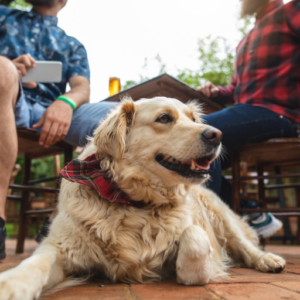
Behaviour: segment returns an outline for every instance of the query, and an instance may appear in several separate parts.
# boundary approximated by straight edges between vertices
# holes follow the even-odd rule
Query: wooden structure
[[[265,142],[254,144],[249,144],[238,150],[233,151],[232,158],[233,202],[232,200],[233,210],[237,213],[270,212],[276,216],[283,217],[298,216],[298,228],[297,241],[300,245],[300,183],[290,184],[282,184],[282,178],[300,178],[300,173],[292,173],[293,170],[300,169],[300,138],[283,139],[273,139]],[[251,200],[259,203],[260,209],[244,209],[240,208],[240,194],[242,182],[248,180],[258,180],[258,200],[252,199]],[[265,197],[265,191],[275,189],[281,191],[288,188],[295,188],[297,197],[297,203],[296,207],[286,207],[283,193],[279,193],[279,199],[270,199]],[[241,176],[240,169],[240,161],[247,162],[249,168],[256,168],[257,172],[257,176]],[[264,185],[264,179],[276,179],[277,183],[274,185]],[[281,207],[267,207],[267,204],[273,203],[278,201]],[[264,175],[264,172],[268,172],[268,175]]]
[[[22,185],[12,184],[8,185],[10,189],[23,191],[21,196],[15,195],[8,195],[7,198],[14,201],[21,201],[21,205],[19,225],[16,253],[23,253],[24,247],[24,242],[27,230],[27,218],[32,215],[49,213],[53,212],[53,209],[29,210],[29,196],[30,192],[41,193],[49,193],[53,194],[57,193],[58,189],[34,186],[38,184],[57,180],[57,177],[46,178],[35,180],[30,180],[31,166],[31,160],[60,154],[64,154],[64,158],[65,164],[72,160],[73,146],[63,141],[61,141],[47,148],[41,146],[38,142],[41,134],[38,131],[30,129],[17,129],[18,139],[18,154],[24,156],[23,176],[22,181]]]
[[[110,101],[119,102],[124,96],[128,95],[134,100],[138,100],[144,98],[151,98],[155,97],[160,96],[175,98],[185,103],[191,100],[197,99],[203,106],[204,113],[208,114],[219,110],[223,108],[218,104],[202,95],[201,93],[190,87],[184,83],[174,78],[167,74],[164,74],[159,76],[138,85],[121,92],[104,100],[105,101]]]

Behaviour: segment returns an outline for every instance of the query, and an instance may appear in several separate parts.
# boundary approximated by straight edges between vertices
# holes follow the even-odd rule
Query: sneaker
[[[273,235],[282,228],[283,224],[281,221],[276,218],[270,213],[261,213],[260,215],[255,218],[249,221],[251,227],[255,229],[257,233],[260,238],[267,238]]]
[[[38,232],[37,237],[36,235],[35,239],[37,243],[41,243],[44,238],[48,236],[49,232],[49,228],[51,224],[50,220],[49,222],[49,217],[46,217],[44,220],[44,221],[39,231]]]
[[[5,248],[6,232],[5,226],[5,222],[0,216],[0,262],[4,260],[6,257]]]

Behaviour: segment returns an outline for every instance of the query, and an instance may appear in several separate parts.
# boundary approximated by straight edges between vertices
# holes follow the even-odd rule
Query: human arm
[[[228,85],[223,87],[214,85],[214,84],[208,81],[206,83],[199,87],[197,87],[197,90],[203,94],[205,96],[212,99],[216,102],[223,105],[229,104],[233,104],[234,102],[233,94],[236,87],[237,79],[235,75],[233,75],[231,81],[232,82]]]
[[[73,114],[73,110],[71,106],[67,103],[63,101],[59,100],[55,100],[45,111],[40,119],[35,125],[31,126],[35,129],[43,127],[40,138],[39,143],[47,147],[65,138],[67,134],[71,124]],[[75,76],[69,79],[69,83],[71,88],[69,92],[68,92],[63,95],[71,99],[76,105],[78,107],[83,104],[89,102],[90,91],[90,87],[89,80],[82,76]]]

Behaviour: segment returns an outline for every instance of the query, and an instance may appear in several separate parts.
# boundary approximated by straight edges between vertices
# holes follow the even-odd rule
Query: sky
[[[108,85],[109,77],[119,77],[122,85],[128,80],[139,80],[141,74],[150,78],[158,75],[159,65],[154,58],[159,54],[163,62],[167,66],[166,70],[171,75],[176,75],[178,69],[186,69],[197,70],[199,66],[197,47],[198,40],[209,35],[213,37],[221,36],[227,39],[234,48],[242,38],[237,29],[240,4],[240,0],[125,0],[69,0],[66,7],[58,14],[59,25],[67,34],[75,37],[84,45],[88,53],[91,72],[91,102],[97,102],[109,97]],[[149,62],[147,68],[143,68],[146,57]]]

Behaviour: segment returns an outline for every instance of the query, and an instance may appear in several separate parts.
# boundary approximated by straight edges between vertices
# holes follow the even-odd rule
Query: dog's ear
[[[119,162],[122,158],[125,151],[125,142],[126,134],[130,127],[133,121],[135,112],[135,105],[133,101],[130,97],[126,97],[128,98],[123,99],[120,105],[119,105],[111,112],[94,133],[94,143],[97,148],[97,154],[98,159],[105,158],[110,158],[112,157],[115,161]]]
[[[203,115],[202,105],[196,100],[192,100],[187,103],[187,106],[192,110],[193,116],[193,117],[197,123],[202,123],[202,119],[201,118]]]

